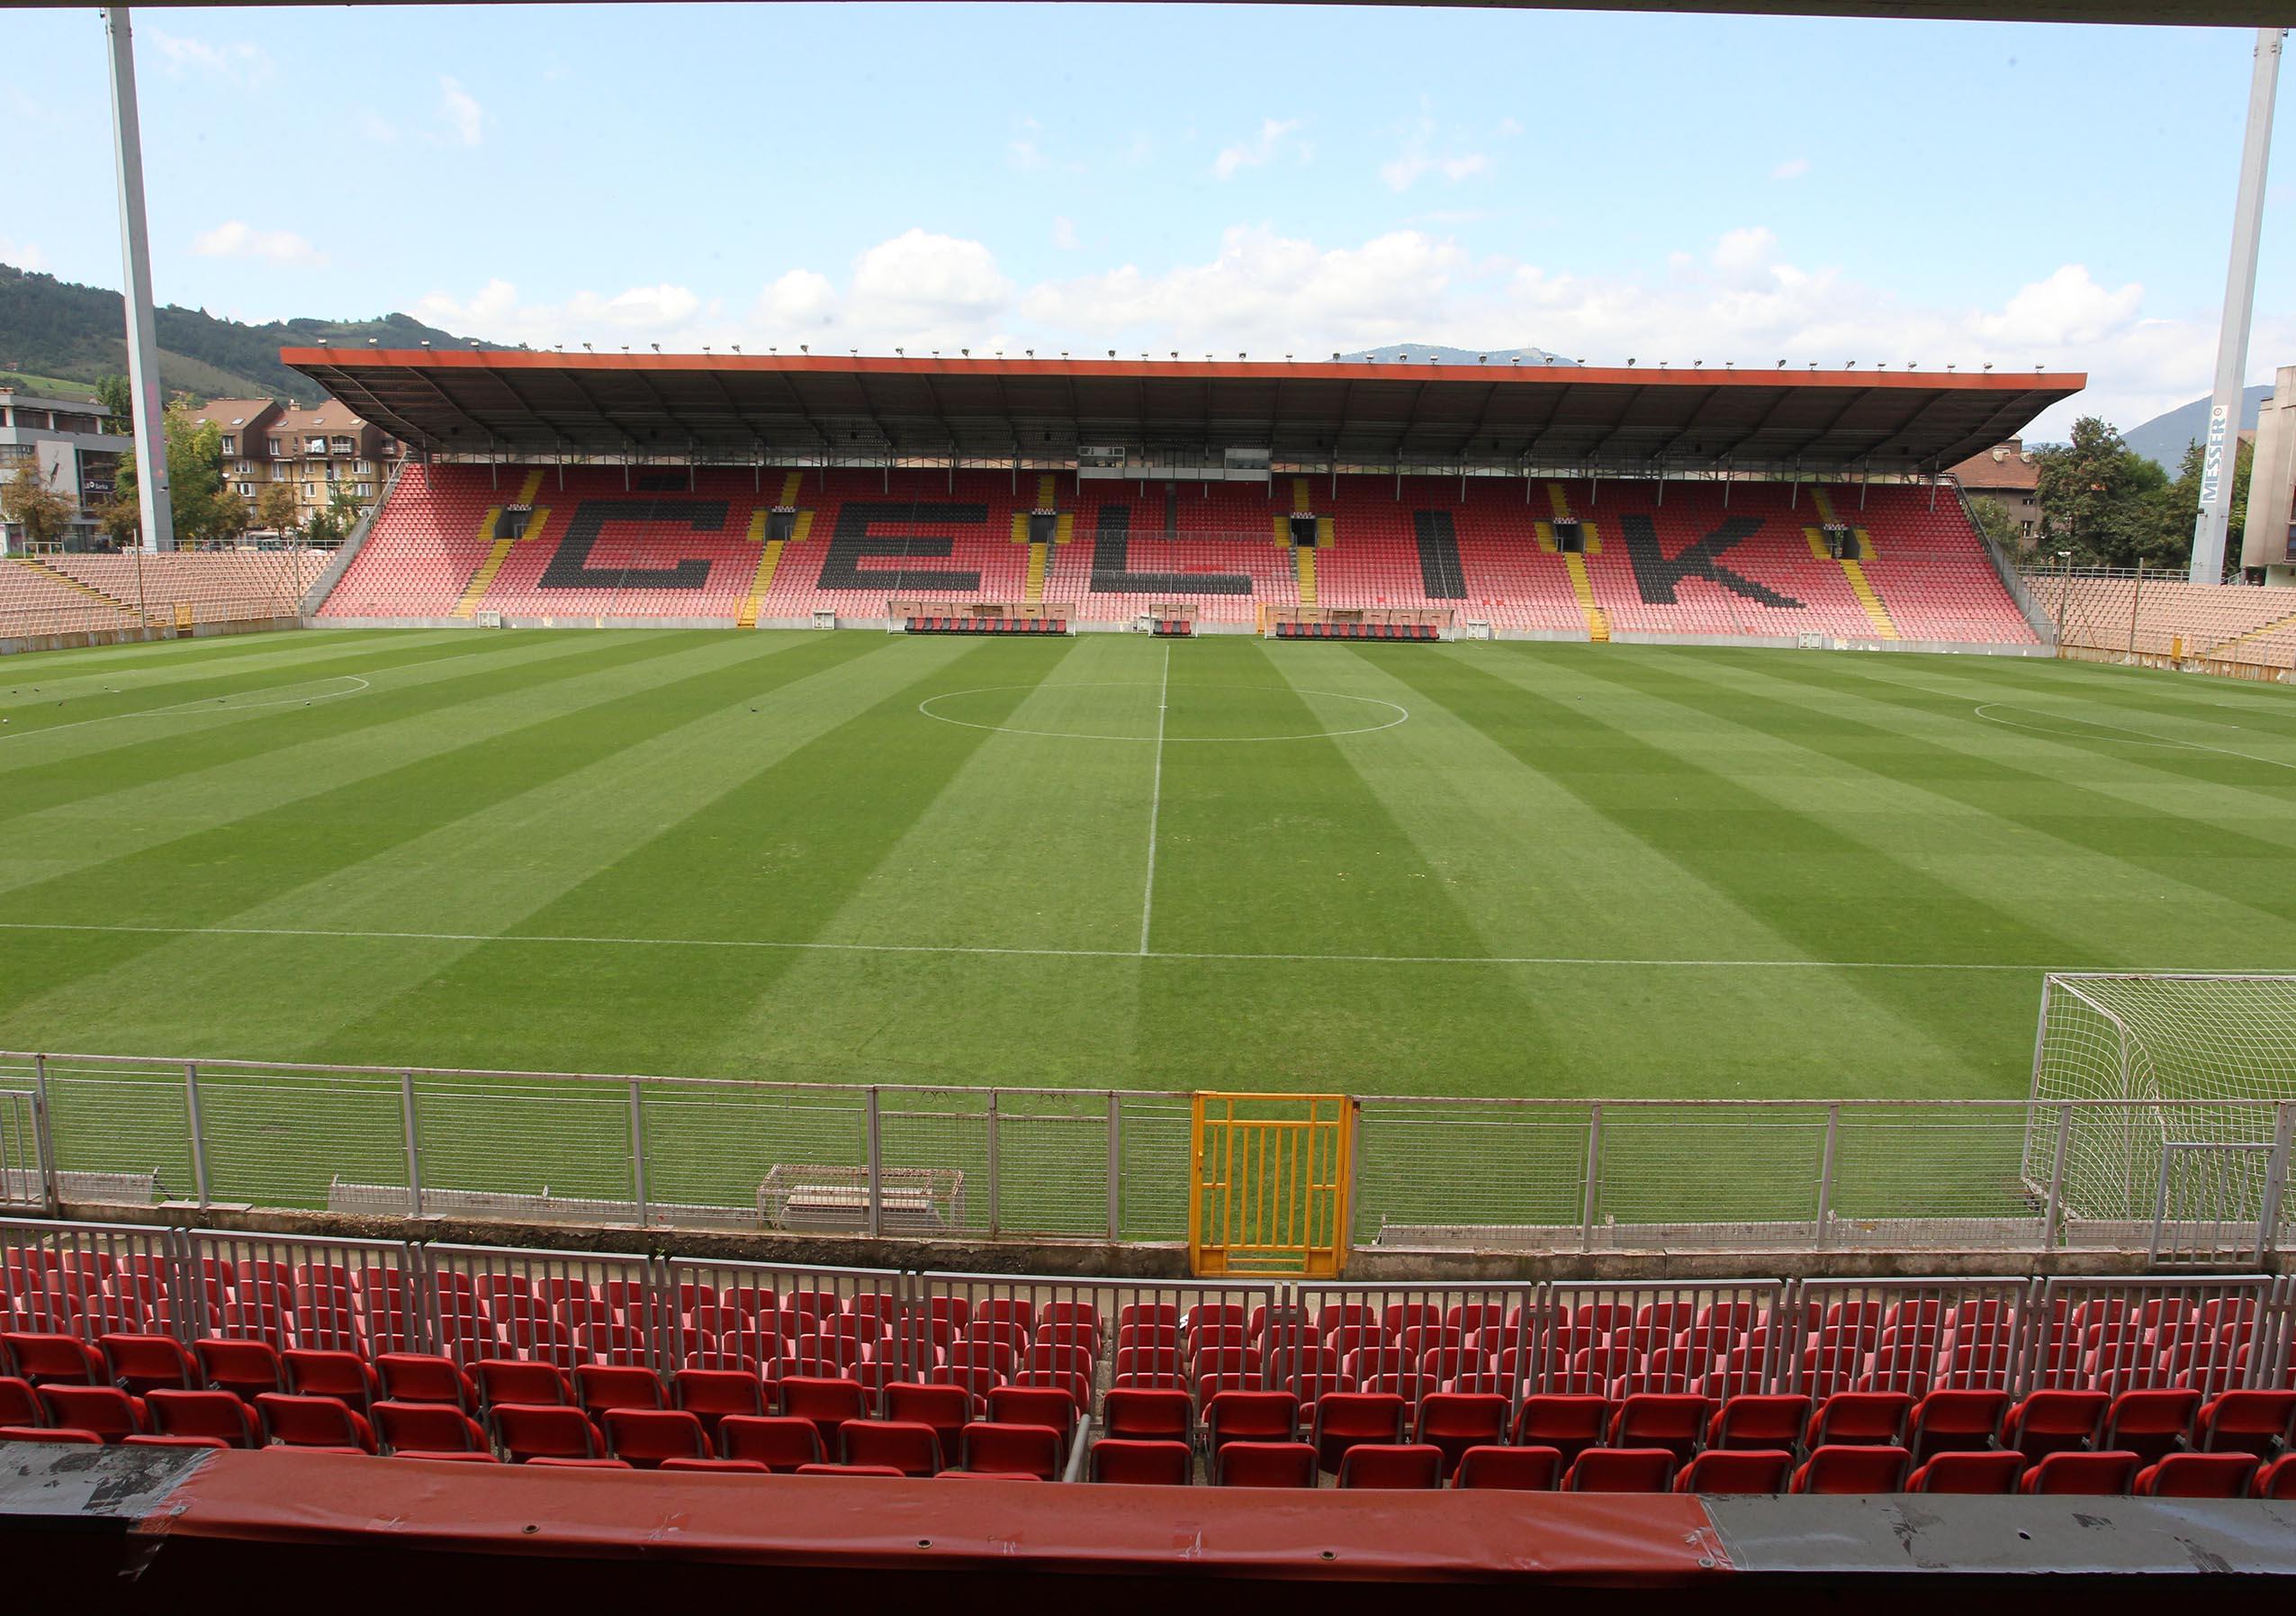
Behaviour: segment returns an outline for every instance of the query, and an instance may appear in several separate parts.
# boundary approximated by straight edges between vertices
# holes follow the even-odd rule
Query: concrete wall
[[[294,629],[304,626],[298,618],[284,617],[199,624],[186,634],[169,627],[151,627],[25,636],[0,639],[0,655],[190,637],[194,638]]]

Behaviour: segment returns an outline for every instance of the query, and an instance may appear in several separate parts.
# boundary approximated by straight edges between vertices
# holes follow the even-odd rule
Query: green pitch
[[[1558,1096],[2020,1096],[2026,1085],[2039,977],[2048,968],[2288,968],[2296,963],[2296,694],[2278,689],[2052,662],[1584,645],[1356,646],[1102,636],[1037,643],[838,634],[465,631],[273,635],[7,659],[0,685],[0,1047],[128,1053],[932,1083]]]

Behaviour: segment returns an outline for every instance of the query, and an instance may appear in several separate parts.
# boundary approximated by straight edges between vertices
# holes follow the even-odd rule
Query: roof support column
[[[132,45],[128,7],[114,5],[104,10],[109,54],[117,184],[124,265],[127,352],[142,547],[154,552],[176,550],[157,348]]]
[[[2269,27],[2257,30],[2251,93],[2236,205],[2233,237],[2210,420],[2203,449],[2201,499],[2191,555],[2190,582],[2201,585],[2221,582],[2237,456],[2237,421],[2251,329],[2264,192],[2284,29]]]

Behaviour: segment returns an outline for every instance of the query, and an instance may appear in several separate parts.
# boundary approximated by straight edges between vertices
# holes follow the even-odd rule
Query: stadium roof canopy
[[[2086,384],[2083,375],[1493,366],[1406,363],[1247,362],[589,354],[295,348],[281,357],[353,410],[409,443],[435,453],[518,456],[624,456],[742,462],[800,458],[1067,458],[1084,446],[1216,457],[1228,447],[1264,448],[1289,464],[1576,466],[1630,473],[1712,466],[1934,472],[2001,442]]]

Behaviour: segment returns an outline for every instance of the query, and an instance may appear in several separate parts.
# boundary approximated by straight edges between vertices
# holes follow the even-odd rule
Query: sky
[[[543,346],[1013,351],[1306,357],[1399,341],[1547,348],[1591,362],[2084,369],[2091,390],[2030,434],[2060,438],[2076,411],[2130,426],[2210,391],[2254,40],[2252,32],[1359,7],[671,5],[175,9],[134,14],[157,296],[242,320],[407,312],[462,335]],[[0,260],[105,287],[122,282],[101,14],[0,10],[0,102],[17,179],[0,214]],[[2250,382],[2296,356],[2296,71],[2283,75]]]

